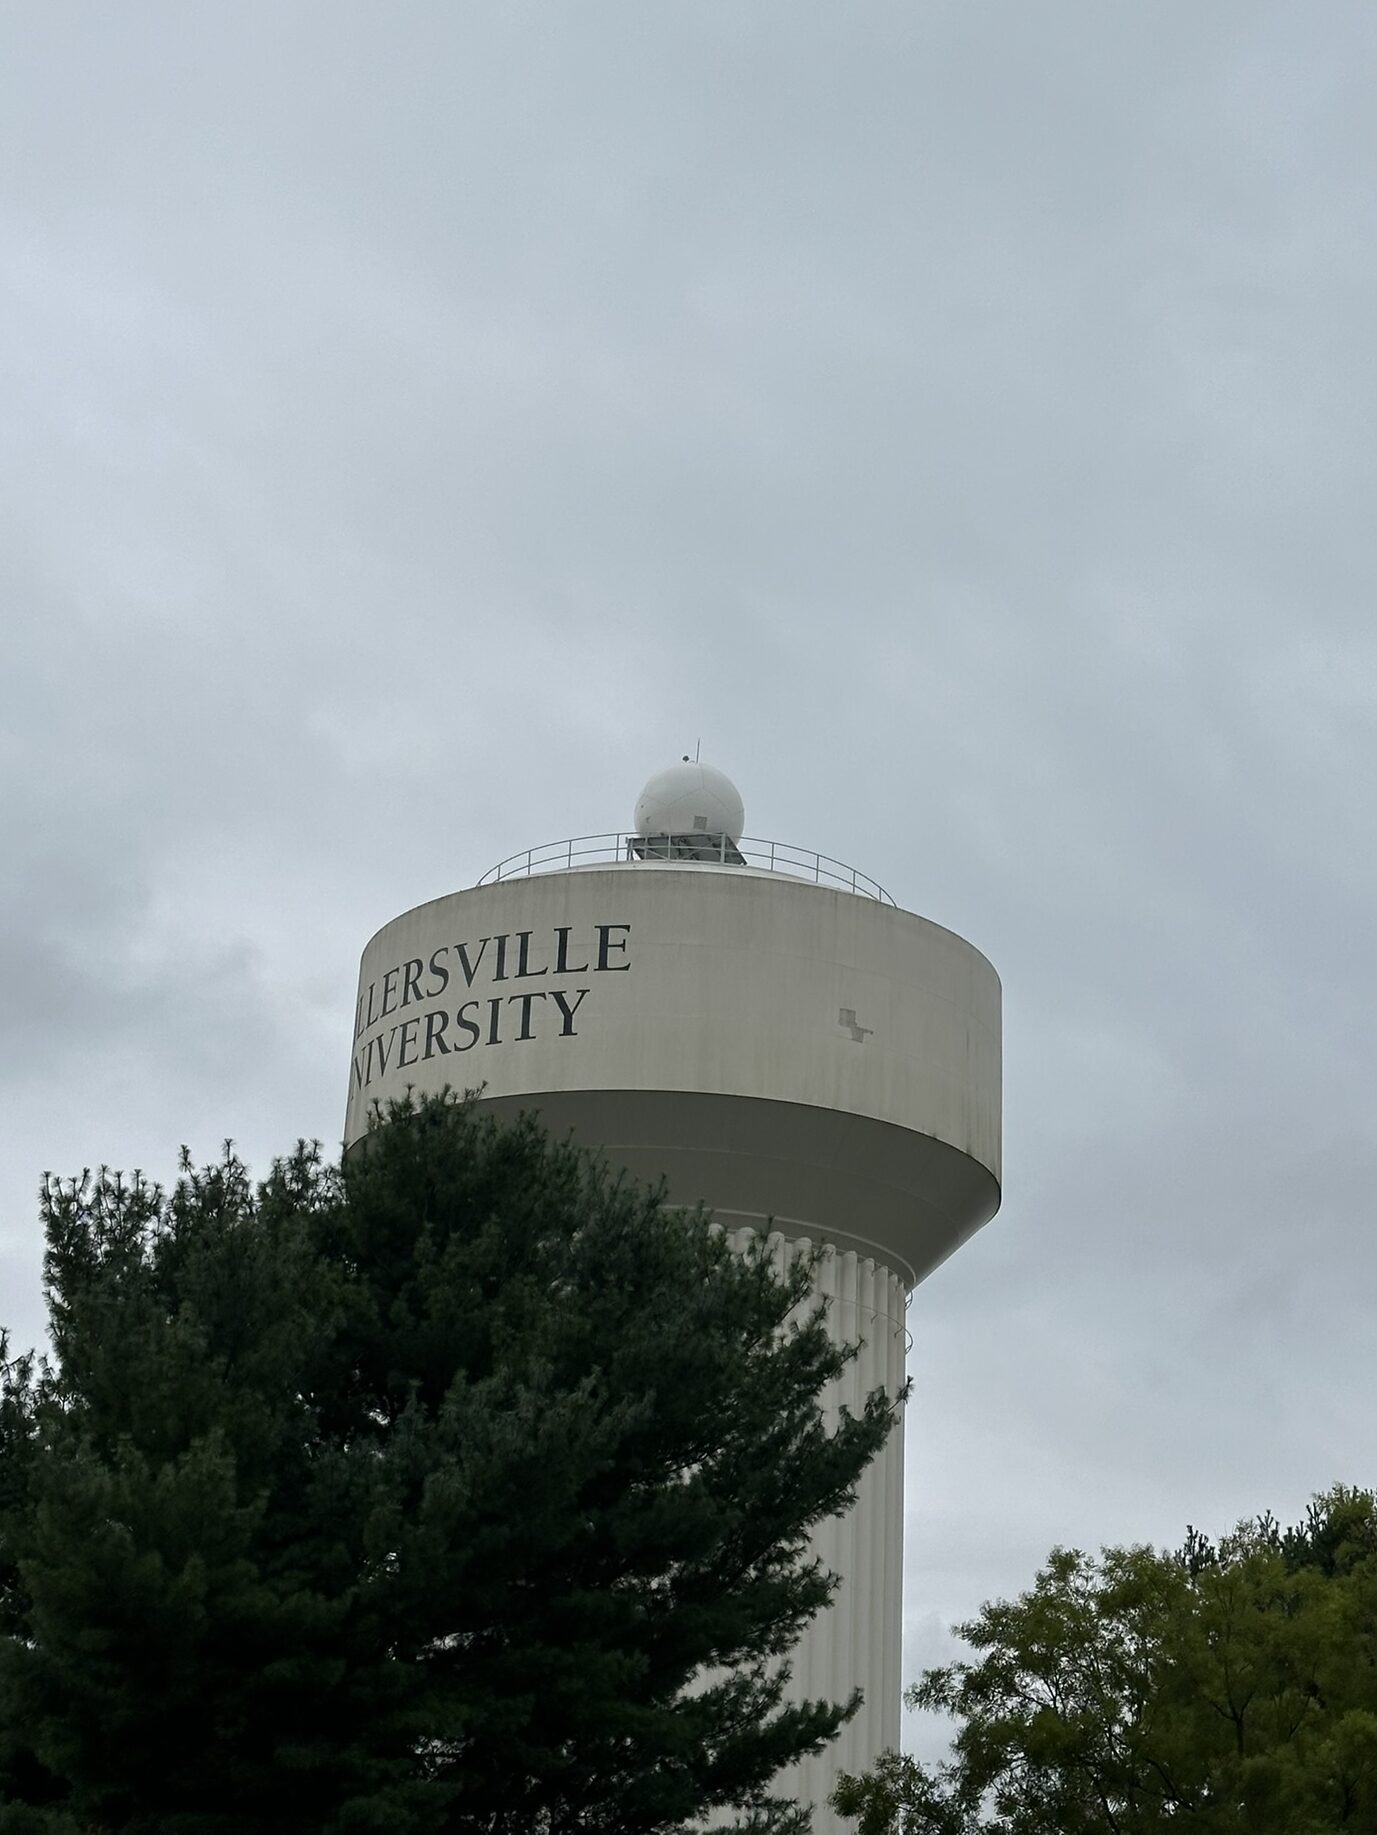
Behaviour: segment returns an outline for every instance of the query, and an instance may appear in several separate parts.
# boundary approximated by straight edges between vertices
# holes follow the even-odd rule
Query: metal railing
[[[891,905],[896,902],[882,886],[858,869],[816,851],[774,841],[745,837],[734,843],[723,836],[645,836],[621,832],[570,838],[530,848],[497,863],[476,882],[480,885],[603,863],[628,864],[671,862],[676,864],[743,865],[838,888]]]

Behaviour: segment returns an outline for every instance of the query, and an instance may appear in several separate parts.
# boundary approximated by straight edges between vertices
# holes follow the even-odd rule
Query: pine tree
[[[105,1173],[45,1189],[53,1366],[15,1372],[0,1417],[0,1829],[225,1835],[232,1831],[643,1835],[681,1829],[716,1808],[763,1835],[807,1827],[802,1813],[769,1793],[777,1770],[831,1738],[854,1703],[785,1704],[781,1690],[789,1649],[834,1584],[806,1552],[811,1527],[849,1504],[859,1475],[890,1429],[894,1403],[881,1394],[829,1430],[818,1399],[846,1360],[807,1301],[807,1265],[780,1276],[766,1252],[737,1255],[703,1215],[680,1213],[524,1122],[499,1128],[466,1103],[402,1104],[340,1168],[303,1147],[255,1191],[236,1156],[184,1173],[172,1193]]]

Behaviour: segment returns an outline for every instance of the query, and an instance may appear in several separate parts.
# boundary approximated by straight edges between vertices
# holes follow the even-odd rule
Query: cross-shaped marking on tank
[[[873,1035],[873,1029],[860,1026],[857,1020],[855,1008],[841,1008],[839,1012],[839,1023],[849,1028],[853,1041],[863,1043],[866,1037]]]

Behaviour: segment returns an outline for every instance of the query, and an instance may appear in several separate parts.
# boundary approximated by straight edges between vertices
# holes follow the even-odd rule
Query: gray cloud
[[[1377,25],[1367,6],[989,7],[527,7],[146,4],[114,14],[55,4],[10,25],[0,76],[1,847],[0,1272],[17,1334],[42,1330],[32,1192],[39,1170],[106,1159],[168,1173],[182,1138],[204,1153],[233,1133],[260,1164],[299,1135],[339,1136],[356,953],[379,923],[533,841],[622,825],[642,777],[696,740],[743,784],[750,828],[853,859],[907,904],[967,934],[997,962],[1007,989],[1007,1197],[1001,1217],[917,1293],[910,1454],[910,1661],[929,1660],[982,1597],[1023,1585],[1051,1541],[1163,1540],[1372,1471],[1367,1296],[1372,1291],[1374,763],[1374,138],[1366,87]]]

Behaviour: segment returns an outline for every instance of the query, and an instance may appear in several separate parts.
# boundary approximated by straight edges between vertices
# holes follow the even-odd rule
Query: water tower
[[[724,774],[687,759],[652,778],[635,805],[635,832],[585,837],[530,849],[499,864],[475,887],[438,898],[392,920],[373,937],[362,958],[345,1135],[347,1146],[364,1134],[371,1105],[403,1094],[484,1084],[486,1107],[502,1115],[536,1107],[555,1135],[571,1134],[688,1205],[704,1200],[729,1232],[773,1232],[781,1257],[800,1244],[826,1245],[818,1279],[835,1333],[863,1345],[834,1398],[856,1406],[874,1386],[901,1387],[906,1353],[905,1302],[912,1288],[996,1212],[1000,1197],[1001,987],[991,963],[960,937],[896,906],[880,886],[849,866],[805,849],[745,838],[742,799]],[[780,1778],[779,1788],[812,1805],[817,1835],[840,1827],[825,1803],[837,1770],[858,1771],[899,1740],[903,1492],[901,1433],[867,1470],[855,1509],[819,1532],[816,1548],[843,1584],[794,1652],[795,1696],[845,1699],[859,1684],[866,1703],[829,1750]]]

